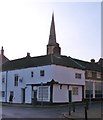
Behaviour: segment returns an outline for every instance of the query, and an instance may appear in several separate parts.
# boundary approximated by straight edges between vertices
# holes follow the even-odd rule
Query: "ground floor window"
[[[85,89],[86,98],[93,98],[93,82],[91,81],[86,81],[85,83],[86,91]]]
[[[101,82],[95,82],[95,98],[101,98],[102,97],[102,93]]]
[[[78,95],[78,87],[73,87],[72,89],[73,95]]]
[[[87,90],[85,91],[86,93],[86,98],[93,98],[93,90]]]
[[[43,100],[47,100],[48,98],[48,86],[40,86],[38,89],[38,99]]]
[[[0,97],[5,97],[5,91],[1,91],[0,93]]]

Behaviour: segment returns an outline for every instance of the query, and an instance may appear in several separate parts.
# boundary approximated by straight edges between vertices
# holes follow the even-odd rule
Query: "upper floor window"
[[[75,73],[75,78],[81,79],[81,73]]]
[[[90,71],[88,71],[87,74],[88,77],[92,77],[92,72]]]
[[[101,78],[101,73],[99,72],[97,72],[97,78]]]
[[[45,75],[45,71],[44,70],[40,70],[40,76],[44,76]]]
[[[19,75],[15,74],[14,79],[14,86],[18,86],[18,76]]]
[[[6,82],[5,81],[5,77],[3,75],[2,77],[2,83]]]
[[[34,76],[34,72],[32,70],[31,75],[32,78]]]
[[[92,71],[92,78],[96,78],[97,77],[97,73],[94,71]]]

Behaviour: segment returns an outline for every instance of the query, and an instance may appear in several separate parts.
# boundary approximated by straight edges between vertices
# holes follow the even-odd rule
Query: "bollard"
[[[87,111],[89,107],[89,105],[88,100],[86,103]]]
[[[69,103],[69,115],[71,115],[71,105]]]
[[[73,103],[73,112],[75,112],[75,103]]]
[[[85,105],[85,120],[87,120],[87,107]]]

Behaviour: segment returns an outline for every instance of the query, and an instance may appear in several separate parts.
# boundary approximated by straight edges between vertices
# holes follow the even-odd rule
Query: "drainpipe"
[[[5,102],[7,102],[7,87],[8,75],[8,71],[6,71],[6,81],[5,94]]]

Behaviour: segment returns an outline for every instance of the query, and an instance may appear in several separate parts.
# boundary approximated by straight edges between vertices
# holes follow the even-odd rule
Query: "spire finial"
[[[52,19],[54,19],[54,10],[52,13]]]

